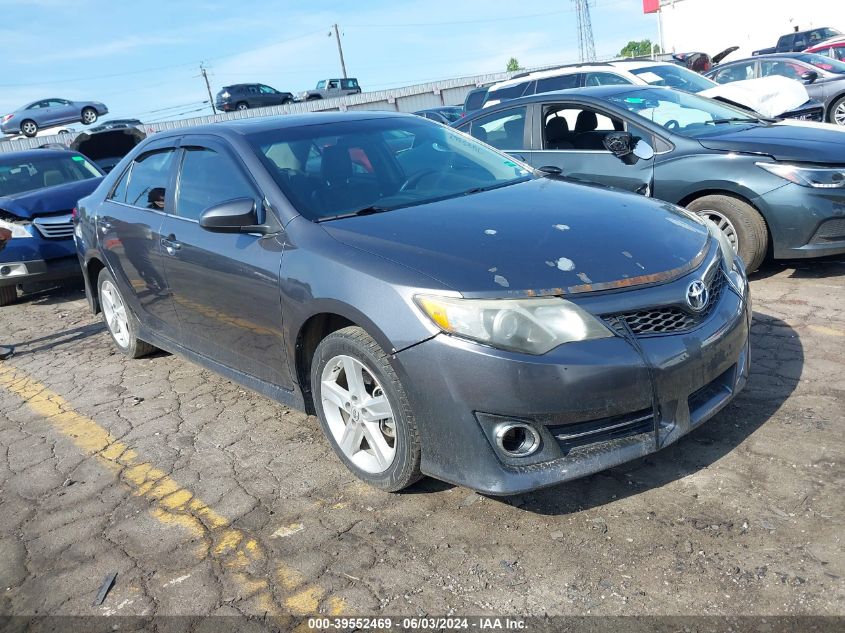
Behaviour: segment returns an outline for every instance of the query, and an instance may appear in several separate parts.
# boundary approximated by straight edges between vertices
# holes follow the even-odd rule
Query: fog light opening
[[[498,448],[504,453],[510,457],[526,457],[535,453],[540,448],[540,437],[537,431],[529,425],[520,423],[508,423],[499,425],[496,429],[495,435]]]
[[[3,266],[1,267],[0,268],[0,276],[8,276],[11,272],[11,267],[7,266]]]

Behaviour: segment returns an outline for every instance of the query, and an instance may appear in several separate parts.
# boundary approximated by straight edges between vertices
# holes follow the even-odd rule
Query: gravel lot
[[[277,405],[176,356],[162,354],[132,362],[116,354],[100,321],[90,315],[79,287],[42,292],[0,310],[0,341],[16,345],[16,355],[0,365],[0,614],[60,614],[367,614],[812,614],[845,615],[845,505],[843,501],[843,425],[845,421],[845,261],[833,260],[792,265],[772,264],[755,276],[752,376],[747,389],[717,417],[675,445],[642,460],[550,490],[500,500],[427,479],[406,494],[384,494],[358,483],[332,454],[314,419]],[[117,571],[117,581],[101,606],[91,605],[104,576]]]

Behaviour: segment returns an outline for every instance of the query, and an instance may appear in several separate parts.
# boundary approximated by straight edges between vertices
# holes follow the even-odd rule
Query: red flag
[[[643,0],[643,10],[645,14],[654,13],[659,11],[660,7],[660,0]]]

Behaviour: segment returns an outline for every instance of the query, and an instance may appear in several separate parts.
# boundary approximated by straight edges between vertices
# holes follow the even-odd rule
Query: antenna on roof
[[[579,58],[581,62],[590,61],[594,61],[596,58],[595,46],[591,22],[589,6],[591,0],[572,0],[575,4],[575,8],[578,22]]]

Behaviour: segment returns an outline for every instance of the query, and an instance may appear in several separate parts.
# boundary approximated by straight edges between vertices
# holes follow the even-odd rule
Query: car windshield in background
[[[281,189],[299,212],[310,220],[326,220],[342,216],[381,212],[474,193],[515,183],[534,177],[532,172],[505,156],[455,130],[414,117],[391,118],[338,122],[260,132],[249,136],[250,142]]]
[[[54,155],[20,160],[0,158],[0,196],[6,196],[58,185],[95,178],[102,175],[98,169],[82,156],[69,153],[65,156],[58,156]]]
[[[839,61],[823,55],[809,53],[793,55],[795,59],[808,63],[813,66],[829,72],[845,74],[845,62]]]
[[[728,126],[741,125],[758,125],[764,122],[750,115],[748,111],[732,107],[717,101],[685,92],[662,89],[642,89],[618,93],[608,97],[609,101],[638,115],[650,120],[679,135],[693,138],[719,133]]]
[[[681,66],[673,65],[656,65],[631,70],[632,73],[648,83],[655,86],[675,88],[695,93],[715,87],[717,83]]]

